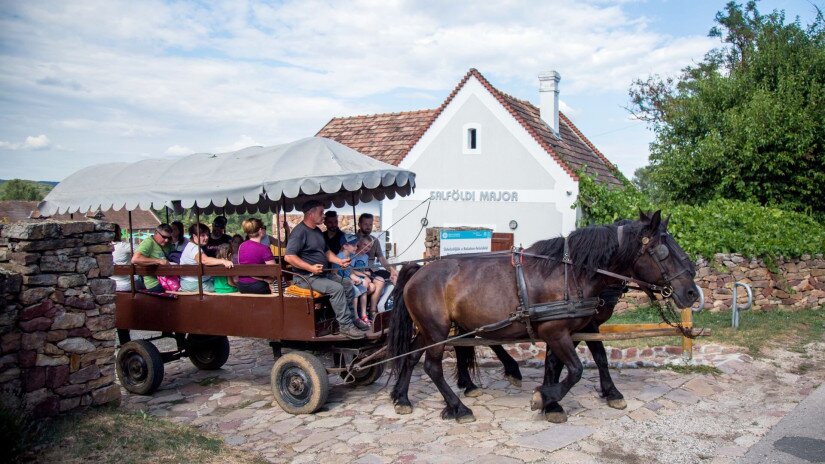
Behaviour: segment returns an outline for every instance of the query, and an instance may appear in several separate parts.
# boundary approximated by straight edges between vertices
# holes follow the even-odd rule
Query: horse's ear
[[[664,220],[662,223],[663,226],[666,231],[667,228],[672,215],[669,214]]]
[[[657,210],[652,216],[650,219],[650,223],[648,226],[649,230],[653,231],[657,231],[661,222],[661,210]]]
[[[642,221],[649,221],[650,218],[648,216],[641,208],[640,206],[639,208],[639,220]]]

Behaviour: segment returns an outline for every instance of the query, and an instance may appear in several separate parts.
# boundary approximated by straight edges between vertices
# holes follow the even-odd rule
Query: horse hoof
[[[469,390],[465,390],[464,395],[466,396],[464,397],[469,397],[473,398],[481,396],[483,392],[481,388],[476,388]]]
[[[411,405],[406,405],[398,404],[400,405],[395,405],[395,412],[400,415],[412,414],[413,409]]]
[[[532,396],[531,401],[531,410],[538,410],[543,408],[543,400],[540,392],[539,391],[535,391]]]
[[[473,414],[469,414],[456,418],[457,423],[461,424],[474,422],[477,420],[476,419]]]
[[[548,422],[555,423],[563,423],[567,421],[567,414],[564,412],[545,412],[545,418]]]
[[[627,406],[625,399],[622,398],[618,399],[607,400],[607,405],[612,408],[622,410],[626,408]]]
[[[522,383],[521,379],[519,379],[511,375],[506,375],[505,378],[512,386],[519,387],[519,389],[522,385]]]

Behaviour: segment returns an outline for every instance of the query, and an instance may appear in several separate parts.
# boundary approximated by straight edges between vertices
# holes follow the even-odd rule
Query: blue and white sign
[[[492,231],[488,230],[443,230],[440,234],[440,256],[459,254],[487,252],[491,252]]]

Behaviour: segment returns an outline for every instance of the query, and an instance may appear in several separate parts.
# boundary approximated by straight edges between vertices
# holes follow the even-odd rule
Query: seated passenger
[[[232,268],[233,264],[230,260],[214,258],[206,255],[205,250],[202,254],[200,249],[205,246],[208,241],[210,233],[209,228],[201,223],[195,223],[189,227],[190,240],[183,251],[180,260],[180,265],[194,265],[200,262],[206,266],[222,265],[228,268]],[[189,292],[198,291],[198,278],[196,274],[195,276],[181,276],[180,282],[181,290]],[[214,291],[213,281],[211,276],[202,276],[202,286],[204,292],[210,292]]]
[[[351,259],[351,268],[342,269],[337,265],[333,265],[334,268],[339,268],[338,274],[352,281],[354,294],[353,306],[356,312],[356,317],[366,324],[369,324],[368,313],[368,303],[367,299],[369,292],[374,291],[374,287],[366,273],[364,267],[365,263],[362,264],[358,270],[359,264],[355,257],[359,240],[358,237],[352,234],[346,234],[342,240],[341,251],[336,255],[343,260],[346,259]]]
[[[238,263],[238,253],[240,246],[244,241],[244,238],[239,234],[235,234],[232,238],[230,244],[231,250],[232,262],[237,265]]]
[[[339,227],[339,221],[337,212],[333,210],[328,210],[324,215],[324,224],[326,228],[324,235],[325,240],[329,249],[337,255],[340,251],[345,240],[345,234]]]
[[[112,251],[113,263],[116,265],[129,265],[132,255],[129,243],[122,241],[122,230],[120,226],[115,224],[113,243],[113,253]],[[110,278],[116,282],[116,291],[122,292],[127,291],[131,291],[131,281],[129,276],[118,276],[112,275]],[[139,280],[139,276],[136,276],[136,286],[140,287],[138,284]]]
[[[266,234],[264,226],[261,220],[256,218],[250,218],[243,221],[242,228],[249,238],[240,245],[238,253],[238,261],[240,265],[249,264],[260,264],[275,265],[275,259],[269,247],[260,242]],[[239,293],[260,294],[271,294],[270,279],[262,277],[240,276],[237,282]]]
[[[168,245],[172,235],[172,228],[166,223],[158,225],[152,237],[148,238],[141,242],[131,259],[132,264],[139,265],[164,265],[168,264],[167,255],[170,249]],[[147,291],[155,293],[163,293],[164,290],[156,277],[147,275],[142,278]]]
[[[168,255],[168,260],[173,263],[178,264],[180,263],[180,257],[189,240],[184,237],[184,226],[182,222],[178,221],[174,221],[170,224],[173,232],[170,244],[171,250]]]
[[[208,242],[201,245],[204,249],[204,254],[210,257],[216,257],[217,253],[217,248],[222,244],[231,242],[231,237],[225,233],[227,222],[227,218],[224,216],[218,216],[213,221],[211,233],[208,238]]]
[[[214,290],[217,293],[234,293],[238,292],[237,285],[233,276],[216,276],[212,278],[213,282]],[[233,260],[232,246],[229,244],[224,244],[218,247],[217,258],[232,262]]]

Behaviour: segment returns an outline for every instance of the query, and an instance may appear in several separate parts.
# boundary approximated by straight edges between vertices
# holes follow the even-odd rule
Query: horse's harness
[[[590,317],[598,313],[600,308],[615,305],[622,293],[628,291],[628,282],[633,282],[652,298],[654,293],[660,293],[665,299],[673,294],[671,283],[675,278],[688,271],[689,267],[685,266],[680,272],[671,277],[662,264],[669,255],[670,251],[662,239],[657,246],[651,246],[651,238],[646,236],[641,238],[641,246],[630,268],[635,268],[636,261],[646,254],[652,257],[658,268],[663,279],[667,283],[664,287],[639,280],[633,275],[625,276],[597,268],[597,273],[622,280],[621,285],[611,285],[598,297],[584,298],[582,288],[577,285],[577,300],[570,299],[569,290],[569,269],[573,264],[570,258],[567,237],[564,238],[564,250],[561,262],[564,266],[564,299],[560,301],[532,304],[530,302],[523,265],[524,256],[543,259],[554,259],[548,256],[526,253],[522,247],[512,247],[511,263],[515,269],[516,284],[518,292],[519,305],[509,318],[496,324],[502,326],[485,330],[497,330],[518,321],[525,324],[529,337],[533,340],[537,339],[532,326],[532,322],[543,322],[557,320]],[[623,239],[623,226],[619,226],[617,233],[620,247]]]

